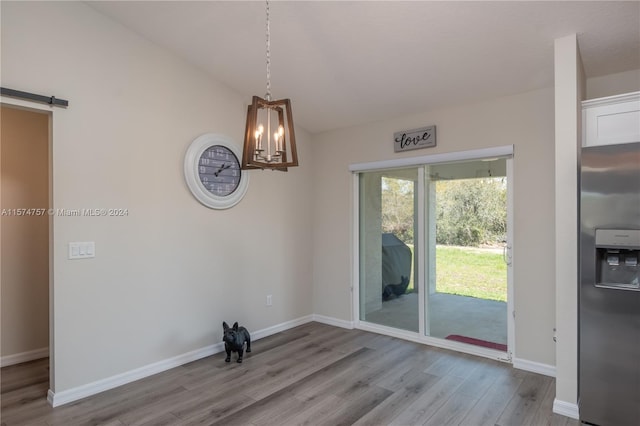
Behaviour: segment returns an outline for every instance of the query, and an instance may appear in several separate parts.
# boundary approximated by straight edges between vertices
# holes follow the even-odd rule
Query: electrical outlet
[[[272,306],[272,295],[267,295],[266,298],[266,306]]]

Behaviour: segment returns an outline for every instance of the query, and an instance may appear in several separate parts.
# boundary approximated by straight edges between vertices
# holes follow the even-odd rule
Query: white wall
[[[297,128],[301,166],[286,173],[252,171],[246,198],[230,210],[216,211],[203,207],[192,197],[184,181],[182,165],[186,149],[193,139],[206,132],[227,134],[240,144],[243,138],[247,100],[216,82],[212,78],[79,2],[2,2],[2,86],[69,99],[69,109],[54,112],[53,137],[53,207],[58,209],[107,208],[128,208],[127,217],[55,217],[53,222],[54,244],[54,276],[53,301],[55,382],[50,385],[57,393],[221,342],[221,321],[238,321],[252,331],[311,314],[311,168],[308,134]],[[96,259],[69,261],[66,256],[69,241],[96,241]],[[266,294],[273,294],[273,307],[265,307]]]
[[[585,99],[592,99],[639,91],[640,89],[640,69],[591,78],[586,81],[586,94]]]
[[[49,115],[45,113],[39,113],[2,106],[1,111],[1,150],[2,155],[1,172],[1,207],[3,211],[1,222],[2,267],[1,272],[1,353],[3,366],[39,358],[47,354],[49,331],[48,295],[49,289],[49,217],[39,213],[47,210],[49,197],[48,166]],[[35,209],[36,214],[20,215],[12,214],[13,209]]]
[[[553,90],[549,88],[481,103],[425,112],[421,114],[320,134],[313,137],[313,157],[317,164],[314,170],[314,205],[315,223],[313,240],[314,246],[314,313],[351,321],[352,228],[352,177],[348,170],[348,164],[438,153],[459,151],[513,144],[515,148],[514,163],[514,232],[515,300],[517,336],[516,343],[516,357],[549,365],[555,365],[555,350],[553,340],[555,287],[554,282],[554,179],[552,165],[554,161],[554,143]],[[393,132],[427,125],[437,125],[438,143],[436,148],[397,154],[393,153]]]

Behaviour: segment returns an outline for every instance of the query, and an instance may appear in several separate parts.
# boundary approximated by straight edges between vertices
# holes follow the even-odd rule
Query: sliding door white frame
[[[513,145],[458,152],[446,153],[373,162],[352,164],[348,169],[353,173],[352,184],[353,203],[352,216],[352,281],[351,285],[352,297],[352,318],[355,328],[400,338],[416,342],[507,362],[511,362],[515,348],[515,328],[513,298],[514,294],[513,271],[514,260],[513,245]],[[507,158],[507,248],[504,256],[508,259],[507,278],[507,310],[508,314],[507,331],[508,353],[433,337],[426,335],[425,306],[425,297],[419,297],[419,332],[413,332],[367,322],[360,320],[360,259],[359,244],[360,212],[359,173],[370,171],[408,167],[425,166],[430,164],[447,163],[458,161],[487,159],[490,158]],[[418,245],[425,248],[425,214],[424,167],[420,167],[418,181]],[[418,258],[418,287],[420,294],[426,295],[425,267],[425,256],[421,254]]]

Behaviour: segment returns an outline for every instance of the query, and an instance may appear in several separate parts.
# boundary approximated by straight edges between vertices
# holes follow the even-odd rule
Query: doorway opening
[[[449,164],[429,166],[429,197],[432,206],[428,208],[430,221],[428,226],[436,239],[430,241],[430,250],[436,254],[428,259],[428,270],[432,271],[427,280],[428,291],[427,302],[427,327],[431,336],[503,351],[507,351],[508,330],[507,323],[507,264],[504,256],[507,240],[507,183],[505,158],[490,161],[475,161],[462,164]]]
[[[33,371],[33,377],[24,378],[42,385],[45,397],[50,384],[50,368],[49,364],[50,346],[50,231],[51,227],[50,202],[50,142],[51,112],[2,103],[1,107],[0,186],[0,234],[1,246],[0,250],[1,274],[0,278],[2,313],[1,324],[2,346],[0,357],[3,377],[8,377],[18,369]]]

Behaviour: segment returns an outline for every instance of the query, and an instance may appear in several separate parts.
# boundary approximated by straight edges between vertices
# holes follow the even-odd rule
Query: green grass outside
[[[437,246],[436,253],[436,291],[440,292],[474,297],[492,300],[506,301],[507,285],[507,267],[503,259],[502,253],[468,247]]]
[[[464,247],[442,246],[438,245],[436,249],[436,288],[437,292],[453,294],[506,302],[507,290],[507,267],[503,259],[502,253],[471,247]],[[413,287],[413,275],[407,290],[411,291]],[[413,247],[409,246],[413,251]]]

